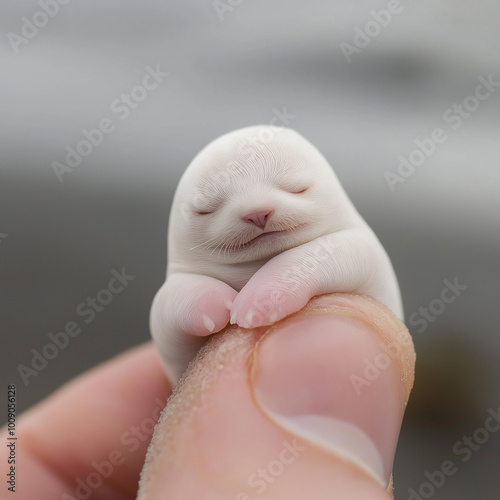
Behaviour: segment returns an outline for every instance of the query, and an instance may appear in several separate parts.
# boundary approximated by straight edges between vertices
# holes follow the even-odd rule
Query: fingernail
[[[203,315],[202,318],[203,323],[205,327],[206,327],[208,331],[213,332],[215,328],[215,324],[212,319],[208,316],[207,315]]]
[[[258,344],[254,359],[252,378],[256,400],[264,412],[285,429],[327,451],[357,464],[386,488],[389,481],[404,408],[404,398],[399,363],[384,349],[381,334],[365,322],[348,316],[323,314],[313,314],[292,318],[266,333]]]
[[[252,310],[250,310],[247,314],[244,321],[244,324],[240,325],[246,328],[250,328],[252,327],[254,314]]]

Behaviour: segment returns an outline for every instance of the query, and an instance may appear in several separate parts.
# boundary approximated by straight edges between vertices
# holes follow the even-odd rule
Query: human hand
[[[304,310],[274,326],[251,330],[231,327],[209,341],[176,388],[156,433],[143,475],[139,500],[202,498],[239,500],[262,499],[365,499],[380,500],[390,498],[389,479],[402,417],[413,381],[415,354],[407,329],[387,309],[369,297],[339,294],[314,298]],[[108,462],[112,470],[91,493],[93,499],[133,499],[148,440],[143,438],[151,427],[150,421],[158,415],[158,398],[164,400],[169,391],[159,361],[150,344],[126,354],[81,377],[26,414],[19,421],[23,477],[17,499],[89,498],[76,495],[76,477],[97,485],[96,466]],[[123,464],[112,466],[111,453],[121,453]]]

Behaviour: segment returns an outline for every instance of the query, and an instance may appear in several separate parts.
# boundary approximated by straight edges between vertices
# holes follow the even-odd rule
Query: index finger
[[[18,469],[21,473],[17,481],[16,496],[19,500],[48,499],[72,500],[91,497],[95,499],[135,499],[139,475],[154,427],[171,391],[154,347],[149,343],[125,353],[82,375],[64,386],[50,397],[21,416],[18,423],[19,433]]]

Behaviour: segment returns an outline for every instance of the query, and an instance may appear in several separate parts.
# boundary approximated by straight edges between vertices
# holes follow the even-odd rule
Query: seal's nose
[[[247,214],[241,218],[245,221],[251,223],[263,230],[264,230],[268,220],[274,212],[273,210],[260,210],[262,211],[257,211]]]

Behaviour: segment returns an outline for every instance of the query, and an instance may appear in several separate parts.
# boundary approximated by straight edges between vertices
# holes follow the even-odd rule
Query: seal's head
[[[235,264],[267,260],[284,251],[345,227],[352,222],[355,212],[329,164],[314,146],[293,130],[266,126],[257,126],[238,130],[218,138],[203,149],[190,164],[179,184],[174,201],[170,225],[170,258],[194,262],[202,260],[227,264]]]

